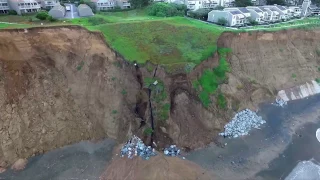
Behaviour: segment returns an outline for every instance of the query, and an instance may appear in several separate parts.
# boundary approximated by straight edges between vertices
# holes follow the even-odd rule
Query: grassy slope
[[[98,26],[90,29],[100,30],[105,36],[108,43],[128,60],[131,61],[136,61],[140,63],[144,63],[148,60],[156,64],[166,64],[185,63],[189,62],[197,64],[211,55],[216,49],[216,41],[222,31],[212,28],[204,28],[198,27],[193,21],[178,17],[174,18],[169,18],[165,20],[124,23],[107,24]]]

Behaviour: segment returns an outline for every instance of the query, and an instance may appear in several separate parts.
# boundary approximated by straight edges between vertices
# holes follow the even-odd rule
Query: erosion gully
[[[149,145],[153,147],[154,145],[154,130],[155,132],[154,122],[153,109],[152,105],[151,98],[152,89],[149,87],[153,84],[151,84],[147,87],[148,91],[148,100],[150,112],[151,128],[152,128],[151,139],[149,143]],[[140,88],[143,89],[143,84],[142,73],[141,73],[139,65],[136,64],[135,66],[137,75],[137,78],[140,85]],[[140,128],[144,126],[146,123],[144,118],[143,117],[139,117],[143,120],[140,123]],[[158,66],[156,66],[156,67],[153,74],[153,78],[156,77],[157,70]]]

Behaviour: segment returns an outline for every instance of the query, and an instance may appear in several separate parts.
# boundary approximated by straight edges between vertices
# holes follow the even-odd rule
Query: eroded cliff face
[[[229,59],[230,64],[232,69],[229,76],[229,83],[222,86],[222,91],[236,100],[240,100],[240,108],[251,107],[256,108],[258,104],[267,100],[273,100],[279,91],[285,89],[304,84],[309,81],[320,77],[320,72],[318,69],[320,66],[319,42],[320,38],[320,30],[286,30],[288,31],[268,32],[236,33],[225,33],[219,38],[218,47],[227,47],[232,49],[232,54]]]
[[[267,100],[274,100],[278,91],[305,83],[320,76],[318,69],[320,61],[317,51],[320,38],[320,30],[304,31],[297,30],[266,33],[260,32],[254,33],[223,33],[218,42],[218,46],[231,48],[232,52],[227,59],[231,67],[231,71],[228,75],[228,82],[220,86],[221,92],[225,94],[228,104],[227,109],[221,109],[216,106],[216,98],[212,96],[212,105],[205,109],[199,100],[198,95],[192,85],[192,81],[200,77],[204,69],[213,68],[218,65],[219,59],[217,55],[201,63],[190,73],[169,74],[160,66],[152,66],[152,72],[147,68],[135,66],[126,62],[105,44],[102,34],[90,32],[80,27],[54,27],[52,28],[37,28],[25,30],[10,30],[0,31],[0,167],[7,166],[19,158],[25,158],[68,144],[88,139],[114,138],[121,142],[125,141],[130,134],[135,134],[142,138],[146,143],[150,142],[150,137],[143,131],[151,125],[151,109],[153,110],[155,130],[154,135],[154,141],[159,149],[170,144],[175,144],[186,150],[202,147],[213,141],[228,120],[233,116],[235,112],[245,108],[256,109],[258,104]],[[151,94],[151,107],[150,107],[148,91],[144,79],[153,77],[157,78],[163,89],[157,86]],[[157,93],[163,90],[167,95]]]
[[[124,140],[130,131],[130,120],[134,118],[133,109],[135,105],[135,95],[140,87],[134,76],[135,69],[129,66],[106,45],[102,36],[77,27],[70,27],[66,28],[58,28],[19,30],[0,31],[0,166],[7,166],[19,158],[24,158],[72,143],[87,139],[99,139],[107,137]]]

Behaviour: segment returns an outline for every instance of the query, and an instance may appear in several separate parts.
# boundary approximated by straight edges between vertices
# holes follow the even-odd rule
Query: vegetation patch
[[[105,36],[108,43],[121,54],[125,57],[125,59],[132,62],[145,63],[146,61],[150,61],[154,64],[171,65],[187,63],[191,63],[198,64],[202,61],[213,55],[216,50],[216,41],[222,31],[218,30],[214,26],[205,24],[201,22],[194,22],[191,20],[176,17],[172,19],[160,21],[150,21],[126,23],[122,23],[104,24],[96,27],[93,29],[102,31]]]
[[[172,3],[166,3],[158,2],[160,3],[155,3],[149,6],[148,9],[148,15],[152,16],[165,17],[179,16],[183,16],[186,14],[187,8],[185,5],[178,4]]]
[[[297,75],[293,73],[291,77],[294,78],[298,77],[297,76]]]
[[[217,98],[217,104],[219,108],[224,109],[227,107],[227,102],[225,96],[221,93],[220,93]]]
[[[144,78],[144,87],[151,89],[151,99],[152,103],[155,108],[155,115],[159,120],[164,121],[167,119],[168,119],[170,110],[170,104],[165,102],[168,96],[165,90],[164,83],[158,78],[153,78],[148,77]],[[155,84],[153,83],[156,82]]]
[[[212,69],[208,69],[204,70],[204,71],[199,79],[199,80],[193,82],[193,86],[199,91],[200,88],[200,90],[199,97],[202,103],[205,107],[208,107],[211,102],[210,97],[210,95],[214,94],[218,88],[220,84],[224,82],[226,79],[226,73],[231,70],[229,64],[226,59],[227,54],[231,52],[231,49],[226,48],[222,48],[218,50],[219,56],[220,57],[219,64],[218,66]],[[218,104],[219,106],[224,107],[225,103],[225,100],[223,95],[219,94],[218,97]]]
[[[148,127],[149,128],[145,128],[143,132],[144,134],[148,136],[152,134],[153,132],[152,128]]]
[[[320,78],[316,78],[315,81],[320,84]]]
[[[81,61],[77,67],[77,70],[80,71],[84,65],[84,61]]]

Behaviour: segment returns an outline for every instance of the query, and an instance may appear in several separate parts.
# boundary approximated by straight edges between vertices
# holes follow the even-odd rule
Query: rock
[[[287,102],[280,98],[276,98],[276,100],[274,104],[277,106],[283,107],[288,104],[287,103]]]
[[[1,167],[0,168],[0,174],[6,171],[6,169]]]
[[[146,146],[140,138],[136,136],[133,136],[121,149],[121,153],[120,151],[121,157],[124,157],[126,154],[128,158],[132,160],[133,156],[139,156],[144,159],[147,160],[152,156],[155,156],[156,154],[153,148],[150,147],[152,146]]]
[[[260,129],[259,126],[267,122],[265,121],[254,112],[248,109],[245,109],[245,110],[238,112],[230,122],[224,126],[225,131],[221,133],[218,134],[221,136],[227,137],[232,138],[230,137],[236,138],[241,136],[248,135],[249,131],[253,128]]]
[[[19,159],[12,165],[11,169],[12,169],[16,171],[23,170],[25,167],[28,161],[26,160],[28,159]]]

